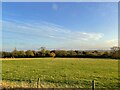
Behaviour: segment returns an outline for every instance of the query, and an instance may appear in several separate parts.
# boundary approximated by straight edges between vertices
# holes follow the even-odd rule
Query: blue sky
[[[118,31],[118,4],[114,2],[109,3],[101,2],[90,2],[76,2],[78,3],[69,2],[65,3],[65,2],[36,2],[37,3],[29,2],[23,2],[9,3],[5,2],[1,5],[3,5],[2,10],[2,16],[3,14],[2,20],[3,26],[2,30],[3,40],[3,50],[13,50],[16,46],[16,48],[21,50],[34,49],[36,50],[42,46],[44,46],[48,49],[107,49],[113,46],[117,45]]]

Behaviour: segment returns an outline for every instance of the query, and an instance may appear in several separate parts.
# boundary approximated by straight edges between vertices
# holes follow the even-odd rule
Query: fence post
[[[94,80],[92,80],[92,90],[94,90],[95,87]]]
[[[37,88],[39,88],[39,79],[38,77],[37,84]]]

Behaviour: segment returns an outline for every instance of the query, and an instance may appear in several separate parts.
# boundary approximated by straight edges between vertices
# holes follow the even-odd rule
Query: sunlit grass
[[[91,88],[91,81],[94,80],[95,80],[95,87],[98,88],[116,88],[118,85],[118,61],[113,59],[105,59],[79,58],[42,58],[38,59],[34,59],[28,60],[23,59],[19,60],[15,59],[16,60],[3,60],[2,63],[2,72],[3,86],[6,87],[8,86],[13,87],[36,87],[37,79],[40,78],[39,88],[40,87],[63,87],[61,88],[66,87],[87,88]],[[15,84],[12,84],[13,83]],[[16,86],[17,85],[19,86]]]

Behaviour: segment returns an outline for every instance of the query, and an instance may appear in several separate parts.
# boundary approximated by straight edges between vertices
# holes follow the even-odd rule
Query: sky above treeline
[[[15,47],[19,50],[25,50],[32,49],[36,50],[43,46],[47,49],[99,49],[108,49],[113,46],[115,46],[119,43],[117,42],[118,38],[118,3],[116,2],[15,2],[4,2],[2,8],[2,14],[3,16],[1,21],[3,25],[2,29],[2,33],[3,41],[2,46],[3,50],[12,51]]]

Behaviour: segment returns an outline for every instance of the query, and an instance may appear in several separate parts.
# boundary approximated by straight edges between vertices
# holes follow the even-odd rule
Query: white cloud
[[[101,42],[96,42],[98,43],[94,42],[96,43],[91,42],[90,44],[85,44],[85,48],[96,49],[104,50],[107,49],[107,50],[114,46],[118,46],[118,40],[116,39],[111,39],[109,40],[104,40]],[[91,44],[92,43],[94,44]]]
[[[113,39],[111,40],[107,40],[106,43],[107,45],[112,47],[113,46],[118,46],[118,40],[117,39]]]
[[[58,5],[54,3],[53,5],[52,3],[52,9],[54,10],[58,10]]]

